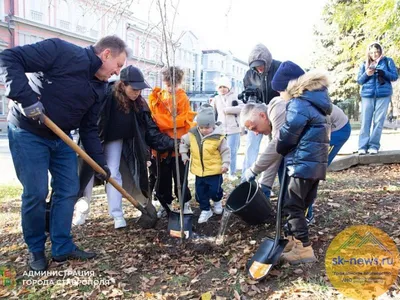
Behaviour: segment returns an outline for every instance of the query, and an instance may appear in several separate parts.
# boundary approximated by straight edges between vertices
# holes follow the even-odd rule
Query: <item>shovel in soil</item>
[[[276,228],[275,239],[268,238],[262,243],[257,251],[246,265],[248,272],[252,279],[256,280],[260,280],[264,278],[272,267],[274,265],[278,262],[283,251],[288,241],[287,239],[281,239],[281,214],[283,198],[285,194],[287,186],[286,185],[287,179],[286,172],[285,170],[280,190],[279,197],[277,205]]]
[[[184,200],[186,195],[189,167],[190,163],[186,162],[185,168],[184,181],[182,186],[182,190],[180,202],[180,211],[179,213],[171,211],[169,212],[168,229],[170,236],[185,239],[183,238],[189,239],[188,238],[192,237],[193,232],[192,231],[192,219],[193,213],[188,214],[184,214]]]
[[[142,214],[138,221],[138,223],[141,227],[146,229],[154,227],[157,221],[157,214],[155,209],[150,200],[147,202],[146,206],[143,206],[123,189],[113,178],[109,178],[108,182],[113,185],[113,187],[119,191],[122,195],[124,197],[136,207]],[[95,172],[100,173],[105,175],[106,173],[88,154],[84,151],[67,135],[51,120],[45,115],[42,122],[50,129],[78,154],[87,163],[93,168]]]

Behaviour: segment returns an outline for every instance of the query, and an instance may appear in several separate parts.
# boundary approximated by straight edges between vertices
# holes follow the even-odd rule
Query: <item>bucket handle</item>
[[[253,183],[249,182],[249,190],[248,195],[246,201],[246,203],[247,205],[250,200],[251,190],[252,184]]]

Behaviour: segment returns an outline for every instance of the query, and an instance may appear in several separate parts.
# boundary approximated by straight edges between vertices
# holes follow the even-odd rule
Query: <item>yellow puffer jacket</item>
[[[191,172],[197,176],[202,177],[221,174],[222,162],[222,158],[219,149],[221,143],[224,138],[224,135],[217,133],[213,133],[209,135],[202,139],[196,127],[189,131],[190,146],[191,156]]]

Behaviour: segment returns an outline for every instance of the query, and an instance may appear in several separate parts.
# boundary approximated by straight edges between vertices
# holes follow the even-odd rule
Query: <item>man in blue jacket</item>
[[[69,259],[89,259],[95,257],[95,253],[82,251],[73,242],[70,232],[73,212],[79,188],[79,182],[77,168],[77,157],[73,150],[59,138],[40,121],[44,113],[59,126],[68,135],[72,129],[79,128],[83,145],[88,154],[110,175],[98,136],[97,119],[101,98],[109,78],[114,74],[118,75],[126,60],[128,50],[125,42],[116,36],[108,36],[101,39],[94,45],[87,48],[83,48],[57,38],[49,39],[33,44],[7,49],[0,53],[0,73],[6,87],[6,96],[12,100],[8,118],[8,132],[9,144],[17,176],[23,187],[21,214],[24,239],[28,246],[30,254],[29,265],[32,270],[41,271],[47,269],[47,260],[45,256],[45,222],[46,198],[48,194],[48,171],[51,175],[51,186],[53,191],[50,218],[50,237],[52,244],[52,259],[59,262]]]

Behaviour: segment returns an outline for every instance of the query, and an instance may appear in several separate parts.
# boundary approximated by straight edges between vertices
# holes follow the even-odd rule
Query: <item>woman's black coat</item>
[[[120,132],[123,139],[123,146],[120,166],[120,170],[124,187],[128,187],[128,192],[133,188],[138,187],[145,198],[150,198],[149,191],[147,165],[146,163],[149,159],[149,148],[162,152],[169,151],[174,149],[174,140],[167,135],[161,133],[153,119],[147,104],[143,98],[135,100],[142,100],[142,105],[136,113],[133,108],[129,114],[122,113],[115,111],[119,108],[113,95],[113,84],[109,84],[101,109],[98,123],[99,129],[99,135],[103,144],[109,142],[108,136],[112,136],[113,140],[118,139],[118,134],[114,129],[112,133],[108,132],[109,128],[113,127],[110,123],[115,117],[122,118],[120,117],[132,118],[128,120],[132,124],[131,129],[131,134],[127,137],[125,128],[121,128]],[[93,174],[93,170],[83,162],[80,172],[80,182],[81,186],[79,196],[81,197],[86,186]]]

